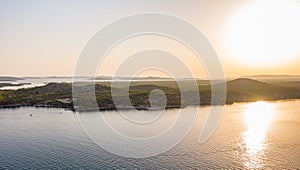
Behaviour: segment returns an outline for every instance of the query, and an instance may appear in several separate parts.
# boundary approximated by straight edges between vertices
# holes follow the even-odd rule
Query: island
[[[193,105],[211,105],[211,86],[218,86],[218,84],[213,84],[209,81],[197,80],[198,88],[196,92],[189,89],[188,82],[190,80],[182,80],[187,82],[184,90],[180,89],[176,81],[135,81],[131,82],[129,90],[129,97],[132,105],[123,106],[124,109],[135,109],[146,110],[150,108],[149,95],[153,90],[160,89],[164,94],[167,100],[166,108],[176,108]],[[0,90],[0,108],[8,108],[25,106],[62,108],[74,110],[74,103],[72,93],[72,83],[48,83],[45,86],[14,90]],[[226,82],[227,89],[226,100],[226,104],[231,104],[237,102],[272,101],[277,100],[296,99],[300,99],[300,81],[269,83],[247,78],[241,78],[232,80]],[[99,109],[100,110],[116,110],[112,96],[114,94],[114,99],[121,100],[126,92],[126,88],[120,87],[116,88],[111,86],[111,82],[96,82],[94,87],[96,99]],[[192,97],[196,93],[200,94],[200,100],[196,104],[193,100],[185,99],[186,100],[181,99],[181,92]],[[85,86],[91,86],[91,84],[86,84]],[[117,93],[112,94],[112,90]],[[224,104],[222,103],[214,103],[217,104]]]

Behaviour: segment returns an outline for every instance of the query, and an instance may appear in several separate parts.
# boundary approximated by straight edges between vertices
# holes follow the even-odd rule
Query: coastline
[[[0,109],[5,108],[32,107],[43,108],[62,108],[74,111],[93,111],[98,110],[102,111],[117,110],[112,96],[117,100],[121,101],[125,99],[125,95],[127,92],[131,103],[120,106],[118,109],[126,110],[130,110],[134,109],[139,110],[145,110],[174,109],[189,106],[198,106],[223,105],[222,99],[217,103],[211,104],[211,85],[199,85],[198,87],[199,91],[189,91],[189,84],[185,87],[185,91],[181,93],[179,88],[175,82],[155,82],[155,85],[147,81],[142,84],[134,82],[134,83],[130,85],[129,91],[125,88],[116,88],[106,83],[102,83],[95,84],[94,89],[95,95],[98,107],[90,108],[89,104],[92,98],[84,94],[90,94],[90,85],[83,84],[84,91],[80,94],[85,98],[81,102],[81,106],[86,106],[86,108],[74,108],[73,98],[72,87],[72,83],[49,83],[43,86],[14,90],[0,90]],[[234,103],[264,101],[274,101],[296,99],[300,99],[300,89],[297,83],[290,83],[286,86],[270,84],[251,79],[241,78],[226,82],[227,90],[225,105],[230,105]],[[165,108],[161,107],[162,96],[159,94],[154,94],[157,99],[152,108],[149,99],[150,94],[156,89],[160,89],[164,93],[167,102]],[[195,100],[195,93],[199,93],[200,99]],[[181,94],[184,93],[186,97],[183,101]]]
[[[97,109],[76,109],[73,107],[62,107],[51,105],[35,105],[17,104],[13,104],[11,105],[2,105],[0,106],[0,110],[5,109],[13,109],[25,107],[45,108],[50,108],[63,109],[75,112],[78,111],[78,112],[82,112],[107,111],[126,110],[139,110],[143,111],[162,110],[167,110],[185,108],[191,106],[200,106],[198,107],[205,106],[219,106],[224,104],[203,104],[195,105],[177,106],[157,107],[152,108],[140,106],[139,107],[127,106],[118,107],[118,109],[115,107],[100,107]],[[265,100],[249,101],[245,101],[226,103],[223,105],[229,105],[245,103],[249,103],[261,101],[272,102],[279,102],[300,100],[299,98],[294,98],[296,99],[287,99],[269,100]]]

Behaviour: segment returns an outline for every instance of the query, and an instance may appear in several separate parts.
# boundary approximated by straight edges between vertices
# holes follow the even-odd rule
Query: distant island
[[[0,108],[6,108],[26,106],[64,108],[74,110],[74,106],[72,96],[72,83],[49,83],[44,86],[24,89],[12,90],[0,90]],[[269,83],[247,78],[241,78],[233,80],[227,82],[227,95],[226,104],[231,104],[237,102],[250,102],[262,100],[267,101],[294,99],[300,99],[300,81],[276,81]],[[196,93],[200,94],[200,103],[194,103],[191,101],[182,101],[179,88],[176,82],[171,80],[157,81],[145,81],[132,82],[129,91],[129,95],[132,105],[137,109],[147,110],[150,107],[149,96],[152,90],[159,89],[165,93],[167,100],[166,108],[176,108],[181,107],[183,102],[185,106],[194,105],[210,105],[211,103],[211,84],[206,80],[197,80],[199,91],[189,91],[188,82],[183,93],[189,94]],[[116,110],[112,99],[111,88],[111,82],[96,82],[95,85],[96,100],[100,110]],[[122,99],[124,90],[121,86],[119,89],[115,89],[120,92],[116,94],[116,98]],[[181,80],[187,82],[190,80]],[[214,84],[212,86],[216,86],[219,84]],[[124,108],[130,108],[128,105],[128,107],[124,106]]]
[[[0,81],[13,81],[20,80],[24,80],[24,78],[11,77],[5,76],[0,76]]]
[[[3,87],[4,87],[11,86],[9,87],[18,86],[29,85],[32,83],[0,83],[0,88]]]

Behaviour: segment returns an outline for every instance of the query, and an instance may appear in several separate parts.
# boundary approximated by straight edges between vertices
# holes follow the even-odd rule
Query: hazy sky
[[[88,40],[98,31],[107,24],[119,18],[133,14],[147,12],[160,12],[177,16],[186,20],[198,28],[209,40],[214,47],[223,65],[226,76],[234,76],[254,74],[300,74],[300,30],[300,6],[300,2],[296,0],[228,0],[224,1],[216,0],[183,0],[179,1],[173,0],[153,0],[149,1],[133,0],[109,0],[105,1],[95,0],[82,1],[72,0],[0,0],[0,76],[72,76],[74,71],[78,56]],[[104,65],[101,73],[109,75],[113,71],[109,70],[118,57]],[[190,60],[186,63],[196,63],[181,52],[181,59]],[[133,40],[126,46],[135,46],[135,42],[141,42],[146,39]],[[202,72],[197,70],[197,66],[191,66],[195,72]]]

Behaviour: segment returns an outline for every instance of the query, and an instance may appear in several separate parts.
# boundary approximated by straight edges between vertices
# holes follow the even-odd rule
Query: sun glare
[[[267,147],[265,142],[266,134],[268,128],[274,117],[275,113],[274,104],[261,101],[259,102],[252,103],[247,105],[246,110],[244,113],[245,115],[245,119],[247,127],[247,131],[244,133],[243,138],[245,145],[245,155],[246,159],[245,164],[248,168],[259,168],[261,167],[263,163],[261,158],[264,154],[264,151],[266,147]]]
[[[225,46],[234,61],[247,66],[261,67],[276,66],[280,64],[289,63],[293,62],[300,54],[300,3],[296,3],[296,1],[290,0],[257,0],[251,2],[236,12],[233,16],[228,25],[225,35]]]

